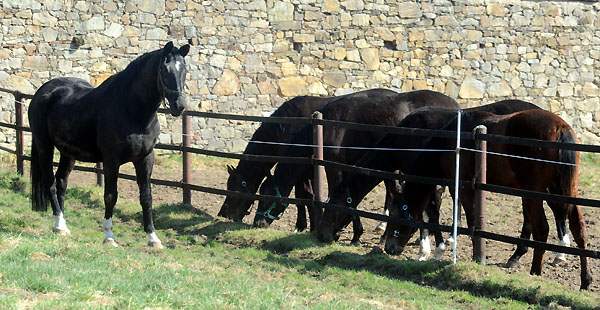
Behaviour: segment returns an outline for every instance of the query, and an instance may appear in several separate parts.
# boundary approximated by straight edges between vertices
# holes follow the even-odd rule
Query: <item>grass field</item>
[[[600,309],[600,296],[587,292],[577,292],[540,277],[506,274],[496,268],[464,262],[453,265],[448,262],[420,262],[391,258],[377,250],[367,251],[363,248],[338,244],[321,245],[311,233],[294,233],[271,229],[254,229],[245,225],[216,219],[189,205],[155,205],[155,225],[166,249],[157,250],[146,247],[146,236],[141,227],[141,209],[136,201],[121,197],[115,211],[114,228],[120,247],[114,248],[102,244],[103,236],[101,229],[103,212],[102,189],[94,186],[69,188],[67,196],[67,221],[73,234],[68,237],[52,234],[53,221],[50,212],[41,214],[30,211],[29,186],[26,180],[13,173],[1,172],[0,180],[0,309],[333,309],[564,309]]]

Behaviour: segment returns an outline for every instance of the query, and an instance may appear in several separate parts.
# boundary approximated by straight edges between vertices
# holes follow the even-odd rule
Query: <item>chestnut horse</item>
[[[578,172],[579,152],[574,151],[513,145],[489,141],[487,146],[488,152],[492,152],[538,159],[542,161],[488,154],[487,159],[487,183],[526,190],[574,197],[578,197]],[[572,129],[564,120],[552,113],[544,110],[529,110],[503,116],[482,112],[464,113],[462,120],[461,131],[472,131],[477,125],[484,125],[491,134],[558,142],[577,143],[577,139]],[[421,220],[430,193],[435,189],[435,185],[406,182],[403,194],[393,197],[390,212],[392,216]],[[439,178],[453,178],[455,173],[455,157],[453,153],[445,152],[422,152],[414,162],[407,174]],[[573,204],[550,202],[548,204],[557,218],[568,218],[571,232],[574,240],[579,248],[586,249],[588,238],[584,220],[579,207]],[[521,198],[526,223],[530,228],[534,240],[544,242],[548,239],[549,228],[541,199]],[[389,223],[385,246],[386,253],[399,254],[417,228]],[[474,189],[460,189],[459,199],[465,211],[468,227],[472,229],[474,222],[473,208]],[[474,153],[469,151],[463,151],[460,160],[460,180],[472,180],[474,173]],[[535,248],[530,274],[541,275],[545,250]],[[587,289],[592,280],[589,269],[587,257],[581,256],[581,289]],[[456,144],[455,140],[447,138],[431,138],[426,148],[453,148]],[[444,130],[456,130],[456,118],[446,126]],[[473,148],[474,141],[465,141],[462,147]],[[561,162],[567,164],[558,164],[552,162]]]

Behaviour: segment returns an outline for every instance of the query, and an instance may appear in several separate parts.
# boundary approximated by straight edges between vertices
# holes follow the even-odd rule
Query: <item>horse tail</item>
[[[557,165],[555,184],[560,187],[562,192],[566,195],[577,197],[578,169],[579,155],[579,151],[559,149],[558,152],[558,161],[565,163]],[[577,139],[571,128],[567,126],[563,126],[558,132],[558,138],[557,142],[570,143],[577,143]]]
[[[39,152],[35,142],[32,144],[31,157],[30,172],[32,191],[31,197],[32,205],[32,210],[37,211],[46,211],[48,206],[49,200],[49,191],[45,179],[42,174],[42,170],[40,166],[39,159]]]

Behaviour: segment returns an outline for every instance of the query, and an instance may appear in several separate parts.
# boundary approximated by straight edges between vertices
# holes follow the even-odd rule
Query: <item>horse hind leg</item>
[[[547,242],[549,230],[547,219],[543,208],[543,204],[541,200],[533,199],[523,199],[524,205],[524,210],[531,224],[531,228],[532,236],[535,241]],[[533,258],[530,273],[534,275],[541,275],[543,267],[545,250],[543,249],[535,248],[533,252]]]
[[[583,216],[579,207],[575,205],[570,205],[568,213],[569,225],[574,240],[578,247],[582,249],[587,249],[588,236]],[[580,256],[581,274],[581,284],[580,289],[588,289],[592,281],[592,275],[589,268],[588,262],[588,258],[584,256]]]
[[[67,156],[61,154],[58,167],[55,175],[56,195],[59,210],[55,216],[55,224],[52,230],[60,234],[66,235],[70,234],[70,231],[66,224],[64,217],[64,207],[65,195],[68,182],[68,178],[74,166],[75,160]]]
[[[567,209],[563,207],[563,204],[551,202],[547,202],[554,214],[558,240],[560,245],[569,247],[571,244],[566,225]],[[566,254],[558,252],[557,251],[553,264],[560,264],[566,262]]]

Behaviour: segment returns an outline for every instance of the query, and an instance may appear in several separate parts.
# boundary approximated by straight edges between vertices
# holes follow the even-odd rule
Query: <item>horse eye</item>
[[[346,201],[348,204],[352,203],[352,198],[351,197],[347,197]]]
[[[403,205],[402,209],[405,211],[409,208],[408,207],[407,205]]]
[[[241,184],[243,187],[246,187],[247,184],[246,181],[242,181]]]

